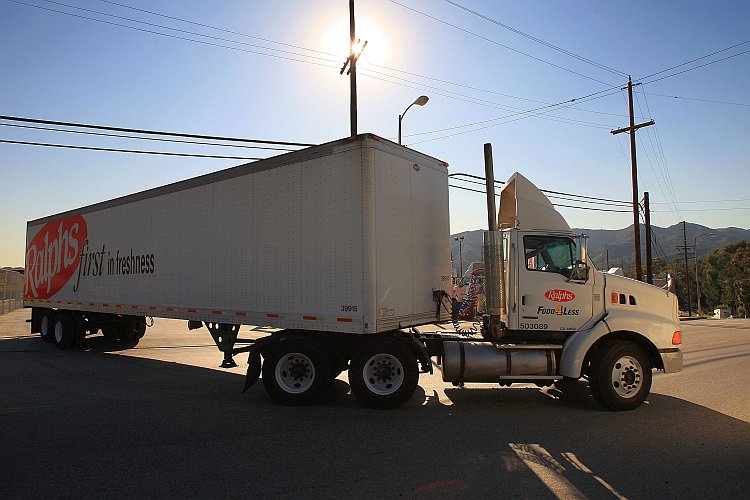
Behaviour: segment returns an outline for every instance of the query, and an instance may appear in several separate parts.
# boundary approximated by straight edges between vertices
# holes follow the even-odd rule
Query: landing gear
[[[223,362],[220,366],[223,368],[232,368],[238,366],[233,359],[233,349],[239,333],[240,325],[233,325],[222,323],[206,323],[206,326],[219,349],[223,352],[224,356]]]

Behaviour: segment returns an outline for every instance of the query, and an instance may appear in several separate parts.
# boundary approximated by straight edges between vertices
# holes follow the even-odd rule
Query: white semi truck
[[[495,212],[490,149],[487,163],[489,228],[484,237],[487,309],[479,336],[425,332],[423,325],[449,321],[451,278],[447,164],[368,133],[355,137],[316,146],[29,222],[27,229],[25,305],[32,308],[31,331],[63,349],[82,343],[86,336],[100,332],[111,338],[134,342],[146,332],[146,317],[183,318],[191,329],[206,326],[225,357],[222,366],[234,366],[233,355],[248,351],[247,389],[261,377],[268,394],[281,404],[301,405],[318,402],[339,373],[347,370],[352,391],[364,406],[386,408],[398,406],[413,396],[420,374],[439,366],[446,383],[533,383],[544,385],[587,377],[594,397],[611,411],[637,408],[649,394],[653,369],[674,372],[683,368],[676,295],[634,280],[598,272],[586,255],[585,238],[575,235],[546,197],[522,175],[514,173],[501,192],[499,211]],[[262,338],[238,339],[240,325],[270,326],[276,331]]]

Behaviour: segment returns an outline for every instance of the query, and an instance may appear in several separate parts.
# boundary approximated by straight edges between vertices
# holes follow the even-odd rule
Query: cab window
[[[526,264],[526,268],[532,271],[549,272],[561,274],[569,278],[573,268],[574,259],[577,254],[576,246],[573,240],[564,237],[544,236],[530,236],[523,237]]]

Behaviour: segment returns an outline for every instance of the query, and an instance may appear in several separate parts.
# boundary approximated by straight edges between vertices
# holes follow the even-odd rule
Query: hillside
[[[575,232],[589,235],[589,253],[597,268],[620,267],[629,268],[633,266],[633,232],[632,225],[627,228],[612,230],[573,228]],[[687,246],[694,246],[696,236],[698,236],[698,257],[701,258],[713,251],[738,241],[750,241],[750,230],[732,227],[726,228],[709,228],[698,224],[686,223]],[[676,248],[683,245],[682,223],[665,228],[651,225],[654,242],[653,258],[662,257],[669,261],[682,257],[684,253]],[[451,235],[451,249],[454,260],[454,267],[456,274],[459,269],[459,242],[453,238],[464,235],[462,245],[463,269],[465,270],[471,262],[481,260],[482,256],[482,230],[475,230]],[[641,252],[645,270],[645,227],[641,225]],[[692,261],[693,255],[691,249],[687,254]],[[609,258],[609,267],[606,263],[607,251]]]

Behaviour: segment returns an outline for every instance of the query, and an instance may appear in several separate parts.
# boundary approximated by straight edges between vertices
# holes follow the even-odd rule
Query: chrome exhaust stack
[[[492,147],[490,143],[485,143],[484,149],[487,209],[489,230],[484,232],[483,238],[486,284],[485,289],[487,309],[487,320],[485,324],[485,338],[492,339],[501,339],[505,328],[505,319],[507,319],[503,241],[502,233],[498,229],[498,216],[495,203],[494,174]]]

